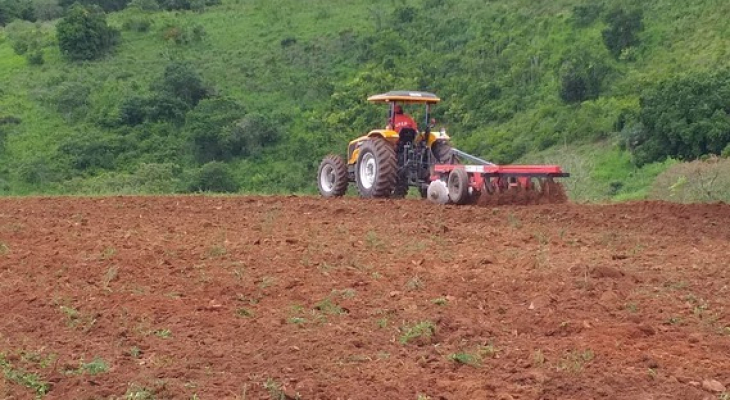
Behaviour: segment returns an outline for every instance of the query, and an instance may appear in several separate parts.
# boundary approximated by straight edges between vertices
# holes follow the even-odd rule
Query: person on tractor
[[[402,106],[397,104],[394,108],[395,114],[392,123],[395,126],[389,126],[389,129],[393,129],[400,134],[400,131],[404,128],[410,128],[417,133],[418,129],[416,122],[408,115],[403,112]]]

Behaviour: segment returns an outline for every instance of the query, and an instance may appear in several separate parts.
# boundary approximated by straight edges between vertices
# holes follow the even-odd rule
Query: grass
[[[2,370],[3,375],[6,380],[20,385],[32,390],[35,394],[37,398],[41,398],[47,394],[50,390],[50,384],[42,379],[41,376],[36,373],[31,373],[14,367],[6,358],[4,354],[0,353],[0,370]]]
[[[571,350],[560,360],[559,360],[557,368],[561,371],[566,371],[576,373],[581,373],[587,364],[594,360],[595,356],[592,350],[587,349],[585,350]]]
[[[399,342],[404,345],[416,339],[429,339],[435,334],[436,326],[433,322],[426,320],[417,323],[413,325],[407,325],[403,326],[400,330],[402,333],[399,338]]]

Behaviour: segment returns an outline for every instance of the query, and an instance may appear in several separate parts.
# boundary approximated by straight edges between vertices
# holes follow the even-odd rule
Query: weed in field
[[[5,255],[9,253],[10,252],[10,248],[9,247],[6,243],[2,242],[0,242],[0,255]]]
[[[549,250],[546,246],[541,244],[537,250],[535,254],[535,263],[536,267],[543,269],[550,267],[550,261]]]
[[[253,317],[254,315],[253,311],[250,310],[244,307],[241,307],[236,310],[236,315],[240,317],[247,318]]]
[[[533,237],[539,244],[544,246],[548,244],[550,240],[548,235],[542,232],[537,232],[532,234]]]
[[[39,398],[47,394],[50,389],[50,383],[43,381],[39,375],[35,373],[30,373],[16,368],[8,361],[6,359],[4,354],[0,353],[0,371],[1,369],[5,380],[13,382],[30,389],[36,393],[36,397]]]
[[[117,267],[113,266],[107,270],[102,279],[102,287],[106,290],[110,290],[109,287],[110,283],[115,279],[116,279],[118,275],[118,271]]]
[[[172,334],[170,330],[165,328],[166,329],[160,329],[153,332],[155,336],[157,336],[161,338],[169,338],[173,335]]]
[[[156,391],[154,389],[150,389],[137,384],[129,384],[128,388],[124,396],[124,400],[154,400]]]
[[[212,246],[208,249],[206,253],[209,258],[216,258],[221,257],[227,254],[228,252],[226,246],[223,244],[217,244]]]
[[[99,257],[101,261],[102,260],[107,260],[113,258],[115,254],[116,256],[117,250],[113,247],[106,247],[101,253]]]
[[[330,315],[339,315],[347,313],[343,308],[334,302],[328,297],[315,304],[315,309],[325,314]]]
[[[270,234],[273,232],[273,229],[279,216],[280,212],[278,208],[274,207],[265,213],[261,223],[261,229],[263,233]]]
[[[425,394],[420,393],[418,394],[417,395],[416,400],[431,400],[431,397]]]
[[[406,289],[410,291],[414,291],[423,289],[425,286],[425,284],[422,279],[418,276],[413,276],[406,284]]]
[[[280,383],[275,380],[271,378],[267,378],[267,380],[263,384],[264,389],[268,392],[271,400],[286,400],[287,398],[284,392]]]
[[[533,352],[532,361],[533,359],[533,365],[536,366],[541,366],[545,364],[546,359],[541,349],[538,349]]]
[[[718,400],[730,400],[730,392],[723,392],[718,395]]]
[[[355,297],[356,296],[356,292],[354,289],[348,288],[347,289],[337,290],[336,289],[331,292],[333,296],[338,296],[344,299],[350,299]]]
[[[512,213],[510,212],[508,215],[508,224],[514,229],[518,229],[522,227],[522,223],[520,219]]]
[[[300,326],[305,324],[307,321],[305,318],[301,317],[290,317],[287,321],[288,323]]]
[[[682,324],[682,318],[680,317],[672,316],[674,317],[669,317],[666,323],[666,324],[673,325],[678,325]]]
[[[376,321],[376,322],[379,328],[386,328],[388,324],[389,321],[388,318],[381,318]]]
[[[264,276],[259,284],[259,288],[264,289],[269,287],[275,284],[276,281],[274,277],[266,276]]]
[[[239,281],[242,281],[244,273],[244,268],[242,267],[237,267],[239,268],[235,268],[232,273],[233,273],[234,277]]]
[[[131,357],[137,359],[141,356],[142,352],[140,348],[136,346],[132,346],[134,347],[130,348],[129,353]]]
[[[365,237],[366,244],[369,248],[374,249],[380,249],[384,247],[384,242],[380,239],[375,231],[368,231]]]
[[[638,305],[635,303],[631,302],[631,303],[626,304],[626,309],[631,313],[637,313],[638,311]]]
[[[422,252],[427,249],[427,244],[423,241],[417,241],[419,242],[411,243],[405,246],[405,251],[411,253],[418,253]]]
[[[81,363],[77,371],[75,372],[80,374],[85,372],[91,375],[95,375],[101,373],[107,372],[109,368],[105,360],[99,357],[94,357],[94,359],[87,363],[81,362]]]
[[[432,303],[436,305],[443,306],[447,305],[448,303],[448,299],[444,297],[441,297],[431,300]]]
[[[558,370],[563,371],[567,371],[577,373],[581,372],[586,364],[590,362],[594,359],[594,353],[589,349],[581,351],[572,351],[568,352],[564,358],[559,361],[558,366]]]
[[[402,334],[399,339],[400,344],[406,344],[414,339],[423,338],[430,339],[435,333],[436,327],[434,323],[430,321],[422,321],[410,326],[403,326],[400,330]]]
[[[79,327],[86,331],[90,330],[96,323],[96,318],[90,315],[85,315],[81,313],[77,310],[75,308],[63,305],[59,306],[60,311],[64,314],[66,318],[66,322],[67,326],[75,328]]]

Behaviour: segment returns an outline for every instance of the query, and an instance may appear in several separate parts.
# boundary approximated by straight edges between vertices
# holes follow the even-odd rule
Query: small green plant
[[[386,328],[388,324],[388,318],[381,318],[376,321],[379,328]]]
[[[36,397],[39,398],[45,395],[49,392],[50,386],[48,382],[43,381],[39,375],[34,373],[30,373],[16,368],[8,361],[6,359],[4,354],[0,353],[0,368],[6,380],[19,384],[32,390],[36,393]]]
[[[5,255],[9,253],[10,252],[10,248],[9,247],[6,243],[2,242],[0,242],[0,255]]]
[[[431,301],[432,303],[436,305],[443,306],[447,305],[449,300],[444,297],[440,297],[432,300]]]
[[[244,307],[239,307],[241,308],[237,308],[236,313],[237,316],[245,318],[249,318],[254,316],[254,312]]]
[[[100,259],[103,260],[107,260],[112,258],[117,252],[115,248],[113,247],[106,247],[102,252],[100,255]]]
[[[519,218],[512,213],[508,213],[508,222],[511,227],[515,229],[518,229],[522,227],[522,223]]]
[[[130,356],[136,359],[137,359],[141,356],[142,352],[140,348],[136,346],[133,346],[130,350],[129,352]]]
[[[342,307],[335,303],[328,297],[315,304],[315,309],[325,314],[334,315],[339,315],[347,313]]]
[[[137,384],[130,384],[125,394],[124,400],[155,400],[155,391]]]
[[[463,364],[473,366],[478,366],[481,362],[480,358],[476,355],[464,352],[460,352],[458,353],[454,353],[448,356],[448,359]]]
[[[99,357],[95,357],[91,362],[87,363],[82,362],[78,372],[85,372],[91,375],[94,375],[108,371],[108,366],[105,360]]]
[[[215,258],[223,256],[227,254],[227,250],[225,246],[221,244],[217,244],[210,247],[207,252],[208,257]]]
[[[299,325],[299,326],[303,325],[308,321],[304,318],[302,317],[290,317],[287,321],[292,324]]]
[[[418,393],[417,396],[416,400],[431,400],[431,397],[425,394]]]
[[[268,276],[264,276],[259,284],[259,288],[263,289],[267,288],[275,284],[276,281],[275,278]]]
[[[108,290],[109,288],[110,283],[118,276],[118,270],[116,267],[112,266],[107,271],[104,276],[102,280],[102,286],[103,288]]]
[[[626,305],[626,309],[631,313],[636,313],[638,312],[638,308],[637,304],[632,302],[633,303],[629,303]]]
[[[267,378],[267,379],[263,384],[264,389],[269,393],[271,400],[286,400],[287,398],[284,392],[280,383],[275,380],[271,378]]]
[[[406,344],[411,341],[418,338],[431,338],[435,333],[436,326],[433,322],[429,321],[422,321],[410,326],[405,326],[401,328],[402,335],[400,336],[399,341],[402,344]]]
[[[422,279],[418,276],[413,276],[406,284],[406,289],[412,291],[420,290],[424,288],[425,284]]]
[[[537,366],[541,366],[545,364],[546,359],[541,349],[538,349],[533,352],[533,365]]]
[[[162,338],[169,338],[173,335],[172,334],[170,330],[165,328],[166,329],[161,329],[154,331],[154,334],[159,337]]]
[[[353,298],[356,296],[356,292],[354,289],[348,288],[347,289],[339,290],[333,290],[332,293],[333,295],[338,296],[344,299],[348,299]]]
[[[568,352],[564,358],[559,362],[558,369],[561,370],[566,370],[571,372],[578,373],[582,371],[585,365],[594,359],[594,353],[589,349],[581,351],[572,351]]]
[[[367,246],[373,249],[378,249],[383,248],[384,244],[375,231],[368,231],[365,238]]]

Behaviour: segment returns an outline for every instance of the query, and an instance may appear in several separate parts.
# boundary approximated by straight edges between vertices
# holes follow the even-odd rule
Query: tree
[[[603,30],[602,34],[604,43],[616,59],[620,58],[623,51],[631,47],[637,46],[640,42],[638,35],[643,29],[643,12],[639,9],[627,11],[622,8],[616,8],[607,14],[605,18],[608,27]]]
[[[685,76],[664,81],[642,95],[639,121],[644,128],[635,137],[635,153],[638,165],[661,160],[667,156],[690,160],[695,159],[707,154],[721,154],[730,141],[730,69],[713,73],[692,73]]]
[[[109,52],[119,41],[119,31],[107,25],[105,13],[97,7],[86,8],[80,4],[76,3],[71,7],[66,16],[57,23],[56,31],[59,48],[64,56],[73,61],[94,60]]]

